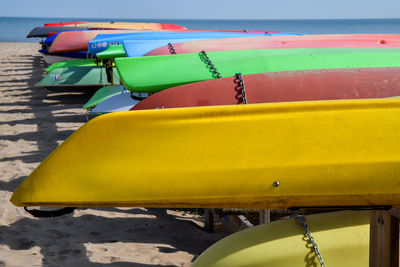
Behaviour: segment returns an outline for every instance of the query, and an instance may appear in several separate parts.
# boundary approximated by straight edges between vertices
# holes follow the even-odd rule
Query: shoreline
[[[201,228],[204,224],[202,216],[180,210],[133,208],[78,208],[74,213],[55,218],[35,218],[21,208],[13,206],[9,201],[13,191],[53,150],[86,121],[85,111],[81,108],[92,94],[88,92],[57,92],[33,87],[44,75],[44,61],[36,55],[40,45],[32,42],[0,42],[0,115],[0,196],[0,207],[3,212],[0,217],[0,266],[59,266],[63,265],[94,266],[100,265],[123,266],[157,266],[161,265],[178,266],[189,266],[198,255],[226,234],[219,232],[211,234],[204,232]]]

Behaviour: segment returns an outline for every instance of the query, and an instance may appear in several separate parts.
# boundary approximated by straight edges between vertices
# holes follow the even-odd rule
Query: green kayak
[[[82,108],[84,109],[88,109],[96,107],[99,104],[107,99],[124,91],[124,90],[123,86],[119,85],[114,85],[110,86],[107,86],[103,87],[96,91],[96,92],[90,99]]]
[[[76,60],[71,60],[59,62],[53,64],[46,68],[46,73],[48,73],[53,70],[59,68],[64,68],[80,66],[96,66],[96,59],[78,59]]]
[[[90,66],[81,66],[77,67],[59,68],[51,70],[36,86],[39,87],[73,87],[100,86],[111,85],[107,80],[107,76],[106,71],[104,67]],[[114,84],[120,84],[119,77],[117,72],[114,68],[113,74],[114,78]]]
[[[125,57],[127,56],[123,45],[111,45],[105,50],[101,52],[96,54],[97,58],[104,59],[112,59],[120,57]]]
[[[345,68],[392,67],[400,67],[400,49],[361,49],[317,48],[305,49],[273,49],[241,50],[198,53],[158,56],[152,56],[133,58],[128,57],[114,59],[123,85],[128,89],[135,92],[154,92],[180,85],[218,78],[217,71],[224,77],[231,77],[238,73],[247,74],[299,70]],[[215,70],[211,67],[215,64]]]

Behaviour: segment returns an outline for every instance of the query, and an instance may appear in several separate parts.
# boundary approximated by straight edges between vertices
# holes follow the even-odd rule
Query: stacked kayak
[[[278,36],[271,34],[268,36],[246,37],[194,40],[183,39],[145,40],[124,40],[123,45],[118,41],[110,41],[114,45],[109,45],[104,51],[98,52],[89,46],[89,53],[94,54],[100,58],[112,58],[130,56],[128,57],[144,56],[167,55],[174,54],[197,53],[203,50],[208,52],[215,51],[258,49],[277,49],[300,48],[400,48],[399,35],[385,34],[358,34],[336,35],[303,35],[299,36],[293,35],[284,35]],[[91,42],[96,46],[96,39],[102,38],[102,34]],[[146,53],[149,48],[160,46]],[[163,43],[168,45],[161,46]],[[98,44],[103,43],[99,41]]]
[[[192,266],[197,267],[201,266],[218,267],[230,266],[234,267],[245,266],[269,266],[292,267],[319,266],[319,262],[308,240],[304,239],[304,229],[295,217],[280,221],[262,225],[230,235],[212,246],[196,259]],[[318,245],[319,251],[326,266],[342,266],[345,260],[347,266],[364,267],[369,265],[369,228],[370,212],[354,212],[346,211],[340,212],[307,216],[306,221],[311,230]]]
[[[392,34],[344,34],[342,35],[319,35],[289,36],[254,37],[238,38],[233,39],[229,38],[209,40],[202,40],[186,42],[180,42],[172,43],[176,54],[193,53],[197,53],[203,50],[208,52],[215,51],[237,50],[254,49],[275,49],[298,48],[400,48],[400,35]],[[170,46],[163,46],[148,52],[145,56],[167,55],[171,54],[171,50]]]
[[[49,64],[55,62],[69,59],[79,57],[79,55],[73,54],[64,55],[64,53],[78,52],[87,50],[88,42],[100,33],[106,33],[110,32],[119,33],[155,31],[185,31],[186,28],[178,25],[154,23],[128,23],[100,22],[96,23],[80,22],[74,23],[61,23],[47,24],[42,27],[37,27],[30,32],[27,37],[49,37],[42,42],[45,56],[45,61]]]
[[[97,59],[74,59],[76,60],[71,60],[59,62],[53,64],[49,66],[45,69],[45,72],[48,73],[55,69],[60,68],[78,67],[80,66],[84,67],[89,66],[97,66],[99,63],[95,60]]]
[[[127,55],[124,46],[119,44],[114,44],[116,45],[109,45],[104,51],[97,53],[96,52],[96,57],[100,59],[112,59],[120,57],[126,57]]]
[[[259,33],[235,32],[215,32],[183,33],[165,33],[161,32],[149,33],[150,32],[124,34],[120,33],[116,34],[108,34],[106,40],[105,42],[103,34],[100,42],[96,41],[93,45],[86,43],[85,47],[81,47],[81,42],[76,42],[76,39],[70,38],[66,41],[63,36],[76,36],[82,34],[90,33],[90,31],[86,32],[77,31],[61,32],[54,40],[49,49],[50,52],[54,52],[56,47],[58,52],[75,51],[81,49],[87,49],[87,47],[106,47],[109,42],[116,42],[116,40],[123,40],[117,38],[129,38],[132,40],[144,40],[153,42],[162,39],[180,38],[191,39],[220,38],[229,37],[258,36],[265,35],[265,32]],[[112,75],[110,72],[107,73],[109,79],[103,79],[103,71],[105,70],[98,66],[90,68],[81,69],[77,66],[72,69],[60,69],[52,71],[37,85],[48,88],[73,86],[77,85],[82,86],[86,86],[101,87],[108,84],[119,84],[119,77],[115,70]],[[64,42],[58,43],[57,40],[64,40]],[[112,80],[109,76],[115,77]],[[110,70],[113,68],[110,64]],[[111,39],[108,35],[113,36]]]
[[[219,78],[219,74],[223,77],[232,77],[237,73],[248,74],[300,70],[354,68],[400,67],[400,49],[362,49],[302,48],[300,49],[268,49],[246,50],[220,51],[216,52],[181,54],[174,55],[131,58],[117,58],[115,62],[122,84],[128,89],[135,92],[154,92],[180,85]]]
[[[279,37],[285,45],[284,48],[289,50],[280,49],[282,44],[277,43],[277,37],[259,37],[218,39],[189,42],[186,44],[195,44],[199,42],[204,44],[208,43],[212,44],[218,42],[225,44],[233,43],[234,45],[226,47],[225,53],[248,53],[251,50],[235,51],[228,51],[231,49],[236,49],[241,48],[242,43],[244,48],[249,47],[249,40],[252,40],[253,48],[271,48],[262,50],[252,51],[256,53],[263,51],[269,53],[281,54],[284,56],[289,56],[294,53],[303,53],[305,58],[304,62],[298,61],[300,64],[295,66],[291,59],[286,60],[287,64],[294,68],[289,71],[294,72],[307,68],[321,70],[321,69],[350,68],[357,68],[389,66],[384,62],[380,62],[383,64],[368,65],[364,59],[368,59],[370,51],[365,48],[375,49],[378,54],[380,54],[380,48],[399,48],[399,35],[326,35],[308,36],[304,36],[289,36]],[[337,56],[332,53],[340,53],[353,51],[364,55],[364,57],[358,60],[361,64],[356,64],[352,55],[341,56],[343,57],[336,62],[340,64],[326,62],[322,57],[319,61],[323,63],[320,66],[310,65],[309,61],[317,62],[318,59],[315,59],[313,53],[326,53],[332,60]],[[117,54],[124,56],[121,46],[111,46],[111,48],[98,54],[100,58],[112,58]],[[185,59],[179,62],[173,62],[170,66],[165,68],[173,72],[177,71],[179,74],[178,80],[182,77],[188,78],[189,74],[181,75],[180,67],[187,64],[193,62]],[[132,61],[136,66],[136,59],[117,59],[117,67],[120,73],[126,72],[127,76],[137,80],[134,74],[130,75],[130,71],[136,72],[129,66],[125,68],[119,65],[119,61]],[[177,57],[184,56],[179,54],[172,57],[165,57],[138,58],[137,60],[144,60],[148,61],[165,59],[165,62],[172,60],[177,60]],[[149,63],[148,74],[144,73],[138,74],[143,78],[149,77],[157,72],[157,67],[161,66],[157,62],[154,67]],[[175,99],[188,99],[184,95],[174,95],[167,93],[170,97],[166,103]],[[250,57],[246,56],[246,61],[239,65],[256,67],[257,65],[251,62]],[[207,87],[215,82],[215,73],[208,72],[209,78],[205,79],[213,79],[213,82],[207,83]],[[123,82],[126,88],[133,91],[138,90],[123,80]],[[319,47],[317,49],[299,49],[302,45]],[[199,59],[199,53],[195,54],[187,55],[187,58]],[[157,74],[157,77],[164,75],[171,79],[172,75],[162,70],[163,74]],[[236,71],[244,72],[239,68],[234,67],[234,72],[229,73],[228,76],[232,77]],[[169,85],[162,85],[167,88],[179,85],[175,83],[171,85],[169,81],[165,81]],[[268,71],[266,67],[265,69],[253,70],[256,73],[262,73]],[[229,66],[236,56],[232,54],[233,55],[228,57]],[[139,41],[136,41],[136,54],[140,49]],[[212,92],[208,96],[215,99],[222,95],[215,96]],[[192,67],[186,70],[193,70],[193,73],[200,73]],[[378,83],[386,78],[382,75],[380,80],[374,80]],[[217,66],[218,62],[212,58],[211,62]],[[196,79],[183,83],[192,83],[200,80]],[[152,88],[142,89],[142,92],[147,91],[152,91]],[[271,69],[272,72],[282,71],[282,69]],[[360,48],[345,48],[348,47],[355,47],[356,43]],[[335,49],[329,47],[338,47],[347,49]],[[155,106],[167,106],[169,105],[158,104]],[[265,83],[259,79],[259,85]],[[150,96],[155,99],[158,94]],[[271,61],[268,55],[265,60]],[[258,60],[262,58],[258,56],[254,57]],[[141,71],[146,69],[139,66]],[[273,67],[278,67],[273,64],[269,64]],[[154,81],[161,82],[160,78]],[[186,106],[182,103],[177,106]],[[124,45],[128,42],[133,43],[125,40]],[[259,64],[259,66],[265,67],[265,65]],[[213,53],[207,53],[207,55],[211,54],[213,57]],[[385,58],[391,60],[390,56]],[[204,103],[211,103],[208,100]],[[141,104],[135,106],[139,108]],[[206,70],[204,67],[200,70]],[[270,51],[273,49],[278,51]],[[220,65],[217,69],[221,69]],[[171,46],[169,50],[171,53]]]
[[[122,93],[126,90],[123,86],[119,85],[115,85],[113,86],[106,86],[101,88],[95,92],[91,98],[83,107],[85,109],[90,109],[95,107],[99,104],[106,100],[106,99],[111,97],[115,95],[118,95]]]
[[[400,186],[398,182],[400,171],[400,142],[397,134],[400,130],[400,99],[380,99],[375,100],[350,100],[274,103],[175,109],[159,109],[131,112],[117,112],[100,116],[89,121],[72,135],[40,164],[35,170],[15,191],[11,201],[18,206],[114,206],[185,207],[276,208],[318,206],[400,206]],[[86,186],[90,184],[90,195]]]
[[[174,33],[166,32],[156,32],[154,33],[150,33],[114,34],[106,36],[100,35],[91,41],[89,43],[89,53],[94,55],[105,50],[109,44],[120,44],[124,43],[124,47],[131,42],[135,43],[136,41],[143,42],[147,40],[145,50],[139,55],[141,56],[152,50],[170,43],[182,42],[194,40],[214,39],[247,37],[266,36],[280,36],[303,35],[298,33],[290,33],[286,32],[280,33],[258,32],[178,32]],[[126,48],[128,57],[130,52]]]
[[[44,26],[35,28],[28,33],[27,38],[40,37],[48,37],[49,34],[54,33],[71,30],[77,30],[100,29],[125,29],[132,30],[130,29],[149,30],[186,30],[186,28],[179,25],[170,24],[152,23],[146,23],[106,22],[91,23],[87,22],[73,22],[71,23],[55,23],[45,24]]]
[[[241,79],[245,85],[244,90],[241,86],[239,77],[231,77],[188,84],[171,88],[151,95],[131,108],[131,110],[204,106],[244,104],[244,99],[248,104],[253,103],[280,102],[318,100],[380,98],[400,96],[400,67],[394,68],[354,68],[286,71],[244,75]]]
[[[39,87],[51,88],[62,87],[100,87],[111,84],[119,84],[119,77],[117,72],[115,71],[112,73],[113,77],[113,83],[109,82],[108,75],[107,77],[106,69],[100,66],[74,66],[76,67],[58,68],[50,71],[36,86]]]
[[[241,50],[245,50],[249,48],[258,49],[289,49],[306,47],[317,48],[364,48],[399,48],[399,35],[365,34],[350,34],[348,35],[317,35],[289,36],[248,37],[213,39],[186,42],[180,43],[185,39],[175,39],[176,43],[171,43],[167,46],[161,47],[146,54],[146,56],[152,55],[179,54],[191,52],[200,52],[202,47],[207,51],[220,50],[218,51]],[[157,46],[158,42],[167,40],[148,41],[150,40],[125,40],[122,45],[111,45],[104,51],[96,54],[98,58],[105,59],[111,59],[119,57],[134,56],[134,57],[143,55],[149,45]],[[178,95],[168,93],[160,95],[170,96],[166,102],[173,101],[177,99],[183,99],[187,100],[188,98],[182,94]],[[209,93],[209,97],[215,99],[222,95],[219,94]],[[203,94],[203,100],[196,102],[205,104],[212,103],[205,99]],[[189,93],[194,100],[200,96]],[[175,107],[181,107],[188,104],[182,102]],[[218,81],[214,80],[212,82],[203,84],[209,86]],[[150,100],[157,98],[157,94],[150,96]],[[157,104],[156,106],[167,106],[169,105]],[[259,79],[259,84],[266,84]],[[140,108],[141,103],[133,109]],[[383,75],[381,79],[386,79]],[[374,81],[379,83],[379,79]],[[201,86],[196,84],[195,87]],[[210,92],[206,88],[205,91]],[[264,102],[264,99],[259,100]]]
[[[88,30],[84,31],[67,31],[61,32],[56,35],[46,42],[51,42],[49,45],[49,53],[60,53],[82,51],[88,51],[88,42],[95,38],[97,35],[102,34],[106,35],[109,34],[122,33],[126,33],[141,32],[138,30],[134,30],[136,31],[130,30]]]

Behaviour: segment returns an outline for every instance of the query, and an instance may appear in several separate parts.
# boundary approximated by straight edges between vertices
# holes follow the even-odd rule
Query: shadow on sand
[[[72,264],[82,266],[158,266],[158,255],[185,252],[196,256],[222,237],[215,234],[209,234],[204,232],[192,222],[166,213],[166,209],[141,209],[137,208],[120,210],[115,208],[105,208],[103,209],[90,209],[91,213],[101,211],[105,213],[112,212],[113,214],[124,213],[123,216],[112,218],[90,214],[84,214],[88,211],[79,210],[74,214],[67,215],[57,218],[37,219],[32,217],[26,212],[26,216],[9,225],[0,226],[0,244],[6,245],[13,250],[28,250],[36,246],[40,248],[40,253],[43,257],[42,266],[68,266]],[[6,64],[18,64],[12,68],[17,69],[19,64],[30,64],[30,68],[26,67],[18,69],[22,72],[30,71],[32,78],[16,80],[17,83],[1,84],[2,92],[13,96],[26,98],[28,100],[5,104],[9,107],[6,114],[15,114],[15,119],[0,122],[0,126],[26,125],[28,130],[33,128],[37,130],[12,134],[6,134],[0,133],[0,140],[14,142],[22,140],[37,143],[37,150],[22,152],[18,155],[3,157],[0,162],[10,163],[21,160],[24,164],[38,164],[58,146],[59,142],[65,140],[74,130],[60,130],[56,123],[70,123],[81,124],[87,121],[84,112],[79,110],[84,103],[90,98],[93,92],[56,92],[34,87],[44,74],[44,63],[40,58],[26,55]],[[144,264],[136,262],[123,262],[117,254],[111,256],[107,252],[107,244],[116,242],[125,243],[121,245],[129,247],[129,243],[158,244],[152,251],[156,251],[154,258],[154,264]],[[26,176],[22,175],[13,178],[10,182],[0,181],[0,190],[13,192]],[[91,261],[92,253],[87,248],[88,244],[93,245],[99,245],[105,255],[103,261],[108,263],[98,263]],[[127,248],[130,253],[140,253]],[[4,69],[3,75],[11,70]]]

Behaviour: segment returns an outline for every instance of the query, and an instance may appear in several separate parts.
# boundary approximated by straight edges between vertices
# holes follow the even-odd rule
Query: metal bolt
[[[275,181],[273,184],[274,187],[277,187],[281,184],[277,181]]]

